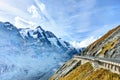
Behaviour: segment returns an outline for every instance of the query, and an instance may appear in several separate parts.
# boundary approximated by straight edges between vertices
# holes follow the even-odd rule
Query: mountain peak
[[[42,45],[46,45],[46,44],[50,46],[55,46],[56,47],[64,50],[68,50],[69,48],[73,48],[68,42],[64,41],[61,39],[55,36],[55,34],[50,31],[46,31],[40,26],[37,27],[37,28],[33,30],[29,29],[24,29],[24,28],[19,30],[21,35],[23,38],[24,39],[29,42],[34,41],[32,42],[37,41],[35,42],[39,41]]]
[[[40,26],[39,25],[36,29],[43,31],[45,30]]]

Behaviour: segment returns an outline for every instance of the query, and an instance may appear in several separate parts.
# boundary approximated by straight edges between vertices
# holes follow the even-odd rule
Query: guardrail
[[[102,68],[107,69],[115,73],[120,74],[120,60],[112,59],[99,58],[88,56],[76,56],[75,54],[74,59],[80,59],[81,60],[81,64],[85,63],[86,62],[91,62],[93,66],[94,66],[97,68]],[[98,67],[96,67],[96,66],[97,66]]]

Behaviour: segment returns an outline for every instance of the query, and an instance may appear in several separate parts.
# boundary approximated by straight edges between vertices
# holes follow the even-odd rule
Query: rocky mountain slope
[[[86,48],[82,54],[82,55],[86,55],[98,57],[113,58],[119,59],[120,55],[120,26],[117,27],[111,30],[99,39],[97,40]]]
[[[59,78],[56,78],[59,76],[57,74],[53,75],[50,79],[51,80],[120,80],[120,75],[119,75],[115,73],[113,73],[108,70],[102,68],[95,70],[94,69],[92,65],[88,62],[82,65],[79,64],[78,66],[67,74]]]
[[[82,55],[76,55],[78,56],[74,57],[68,61],[62,66],[58,70],[50,79],[51,80],[120,80],[120,67],[119,65],[120,61],[120,30],[120,26],[117,27],[111,30],[99,39],[94,42],[85,49],[81,54]],[[119,72],[119,73],[113,73],[117,71]],[[117,63],[117,66],[113,66],[116,65]],[[82,59],[83,57],[85,59]],[[112,64],[109,63],[111,62]],[[80,58],[81,56],[82,58]],[[76,58],[77,57],[79,58]],[[98,65],[99,64],[101,65]]]
[[[8,22],[0,22],[0,80],[47,80],[53,73],[57,68],[67,60],[71,58],[73,54],[77,53],[77,50],[71,46],[68,42],[64,41],[59,38],[56,37],[52,32],[48,31],[46,31],[40,27],[40,26],[33,30],[29,29],[17,29],[15,26]]]

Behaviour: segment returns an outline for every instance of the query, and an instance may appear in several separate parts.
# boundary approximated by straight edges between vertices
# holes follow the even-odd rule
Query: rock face
[[[73,54],[74,54],[78,51],[76,49],[72,47],[69,43],[58,38],[51,32],[50,31],[46,31],[40,27],[40,26],[33,30],[29,29],[17,29],[15,26],[8,22],[0,22],[0,80],[48,80],[48,79],[59,66],[67,60],[71,58]]]
[[[117,27],[111,30],[99,39],[97,40],[85,49],[83,53],[81,54],[83,55],[87,55],[97,57],[112,58],[120,59],[119,56],[120,58],[120,26]]]
[[[120,55],[120,26],[117,27],[111,30],[99,39],[94,42],[85,49],[81,54],[81,57],[80,55],[73,58],[68,61],[61,67],[58,70],[50,79],[51,80],[120,80],[120,74],[118,73],[113,73],[114,71],[112,71],[114,63],[110,68],[110,63],[108,63],[108,65],[105,64],[105,65],[102,64],[102,60],[104,62],[110,62],[113,63],[113,61],[117,63],[117,67],[116,68],[115,66],[115,71],[116,69],[118,66],[118,72],[120,72],[120,65],[119,67],[120,57],[119,59]],[[99,64],[103,66],[107,67],[107,68],[102,67],[97,64]],[[84,58],[83,60],[81,59]]]

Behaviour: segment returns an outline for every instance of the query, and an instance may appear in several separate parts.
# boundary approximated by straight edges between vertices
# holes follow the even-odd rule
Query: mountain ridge
[[[46,31],[40,27],[37,27],[36,30],[26,29],[17,29],[15,26],[8,22],[0,22],[0,79],[3,80],[46,80],[53,74],[54,70],[58,68],[60,65],[60,63],[64,63],[64,62],[69,59],[74,55],[72,54],[76,54],[77,50],[69,45],[69,43],[61,40],[55,36],[52,32],[48,31]],[[51,38],[54,38],[54,40],[51,40]],[[39,32],[36,32],[37,31]]]
[[[117,53],[117,51],[115,55],[114,52],[114,51],[120,50],[118,49],[120,49],[119,45],[120,41],[119,42],[120,36],[118,35],[120,35],[119,31],[120,33],[120,26],[117,26],[117,27],[109,31],[107,32],[109,33],[107,33],[103,36],[97,40],[87,47],[85,51],[84,50],[82,55],[87,55],[99,57],[113,58],[117,58],[117,55],[118,55],[119,55],[119,51],[118,52],[118,54]],[[109,53],[109,54],[106,53],[110,52]]]

